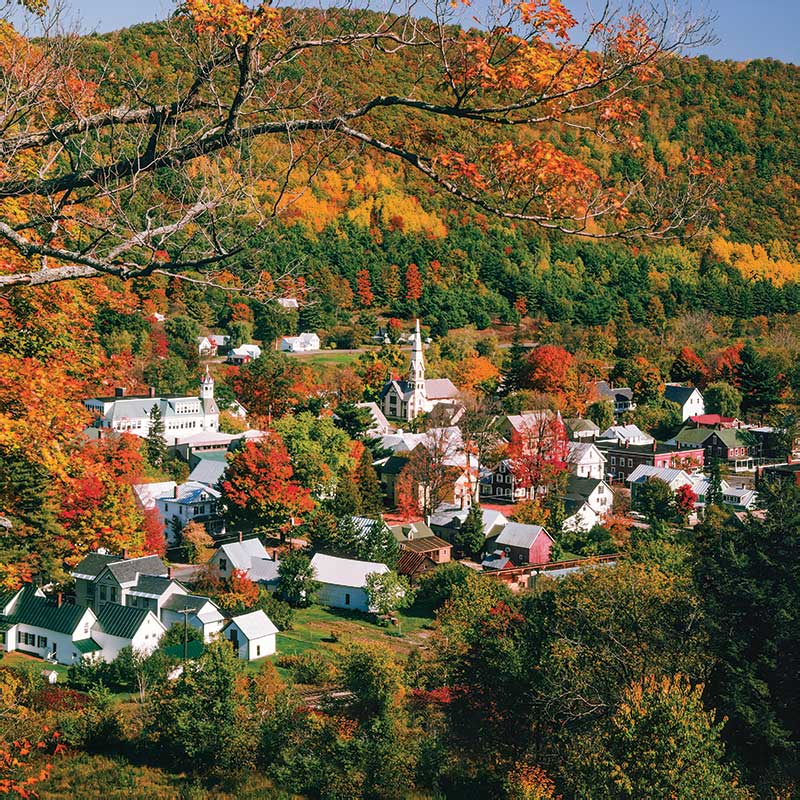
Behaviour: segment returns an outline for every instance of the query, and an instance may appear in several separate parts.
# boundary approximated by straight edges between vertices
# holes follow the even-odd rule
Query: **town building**
[[[441,564],[450,562],[452,555],[452,544],[436,536],[432,535],[404,541],[400,543],[400,556],[396,568],[398,574],[406,575],[412,581]]]
[[[595,525],[602,524],[606,516],[611,512],[613,504],[613,492],[611,488],[602,478],[588,477],[580,477],[576,475],[569,475],[565,491],[562,498],[566,516],[562,523],[562,530],[575,531],[590,531]]]
[[[117,387],[114,397],[97,397],[84,399],[84,406],[96,415],[92,427],[106,431],[126,432],[145,438],[150,433],[151,413],[154,407],[159,408],[164,429],[164,438],[168,445],[171,439],[185,434],[217,432],[219,427],[219,409],[214,398],[214,381],[207,368],[201,379],[198,396],[178,396],[156,397],[152,388],[148,395],[127,396],[125,388]]]
[[[418,319],[412,341],[412,350],[408,376],[406,380],[391,380],[386,383],[380,395],[380,406],[383,413],[387,418],[411,421],[422,413],[429,413],[439,404],[454,404],[458,402],[459,391],[449,379],[425,379],[426,368]]]
[[[676,444],[681,451],[703,448],[705,463],[719,461],[735,471],[751,471],[763,463],[763,440],[743,428],[728,428],[714,429],[691,427],[686,427],[679,432],[675,438]]]
[[[610,401],[613,405],[615,416],[619,416],[626,412],[636,410],[636,404],[633,399],[633,392],[631,388],[627,387],[615,387],[604,381],[598,381],[595,385],[595,392],[600,400],[605,400]]]
[[[223,630],[222,635],[230,641],[237,657],[243,660],[256,660],[266,657],[275,653],[277,648],[276,643],[277,628],[264,611],[259,609],[248,613],[232,617]]]
[[[572,441],[591,441],[599,437],[600,431],[599,427],[592,420],[581,418],[570,418],[564,420],[568,437]]]
[[[318,335],[313,332],[305,332],[297,336],[287,336],[281,338],[279,346],[280,351],[297,353],[308,352],[314,352],[320,350],[320,340]]]
[[[389,571],[388,567],[383,563],[361,561],[316,553],[311,560],[316,580],[322,584],[315,598],[322,604],[337,608],[350,609],[365,612],[371,611],[366,588],[368,575],[376,573],[383,574]]]
[[[579,478],[601,479],[605,477],[607,458],[593,442],[570,441],[567,460],[567,467],[570,473]]]
[[[705,414],[705,408],[703,396],[697,388],[683,385],[670,383],[665,386],[663,394],[664,399],[677,404],[680,408],[682,422],[694,416],[701,416]]]
[[[501,551],[505,553],[515,566],[534,563],[544,563],[550,561],[550,553],[554,543],[553,539],[542,526],[508,522],[495,540],[496,551]]]
[[[262,350],[258,345],[252,344],[244,344],[230,351],[226,360],[229,364],[241,366],[257,359],[261,356]]]
[[[613,441],[604,441],[600,440],[594,443],[606,457],[608,474],[612,479],[625,482],[638,465],[691,470],[702,468],[705,462],[705,450],[701,447],[682,447],[654,441],[649,444],[628,445]]]

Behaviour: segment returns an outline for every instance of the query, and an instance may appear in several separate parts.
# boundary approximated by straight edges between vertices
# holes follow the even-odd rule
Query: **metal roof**
[[[74,640],[71,645],[79,652],[83,654],[100,651],[104,648],[91,638],[86,638],[88,639]]]
[[[51,600],[35,595],[35,589],[29,585],[24,590],[13,613],[4,619],[8,622],[24,624],[70,635],[74,632],[87,610],[86,607],[63,603],[59,606]]]
[[[248,640],[252,640],[277,633],[278,629],[263,610],[260,609],[249,613],[232,617],[225,629],[234,624]]]
[[[513,546],[527,549],[531,547],[540,534],[546,533],[545,529],[541,526],[524,524],[513,522],[509,522],[503,529],[495,541],[497,545]]]
[[[132,639],[138,631],[147,617],[151,612],[147,609],[125,606],[115,603],[106,603],[100,610],[98,614],[98,622],[103,631],[107,634],[121,638]]]
[[[363,588],[366,584],[366,576],[372,573],[385,573],[390,570],[385,564],[377,562],[360,561],[356,560],[336,557],[320,553],[316,553],[310,562],[316,573],[316,577],[319,582],[357,588]]]

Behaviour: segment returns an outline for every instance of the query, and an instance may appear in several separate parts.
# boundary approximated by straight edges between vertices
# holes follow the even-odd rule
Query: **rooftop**
[[[100,610],[98,614],[98,622],[105,633],[112,636],[129,639],[133,638],[147,617],[151,612],[147,609],[121,605],[116,603],[106,603]]]

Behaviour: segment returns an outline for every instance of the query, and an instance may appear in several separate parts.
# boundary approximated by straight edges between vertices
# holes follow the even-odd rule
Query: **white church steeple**
[[[206,371],[202,378],[200,384],[200,400],[214,400],[214,380],[209,371],[208,365],[206,365]]]
[[[410,394],[408,401],[408,418],[412,419],[424,409],[427,397],[426,392],[425,367],[419,320],[417,318],[415,331],[412,343],[412,351],[408,379],[408,387]]]

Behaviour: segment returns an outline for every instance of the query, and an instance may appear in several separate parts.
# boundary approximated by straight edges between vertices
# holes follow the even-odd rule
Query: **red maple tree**
[[[406,270],[406,299],[409,301],[418,301],[422,295],[422,280],[418,266],[414,263],[410,263]]]
[[[357,271],[357,293],[362,306],[368,308],[372,306],[376,297],[371,287],[370,273],[365,269]]]
[[[534,498],[552,489],[562,475],[566,473],[569,447],[565,426],[560,416],[541,411],[523,417],[521,424],[513,431],[508,448],[508,459],[517,487],[525,489],[527,497]]]
[[[303,514],[313,509],[314,504],[309,491],[293,479],[293,470],[287,449],[279,434],[272,432],[260,441],[248,441],[241,450],[230,457],[225,479],[221,484],[223,502],[227,507],[227,518],[232,526],[247,530],[260,529],[273,531],[277,529],[282,535]]]

